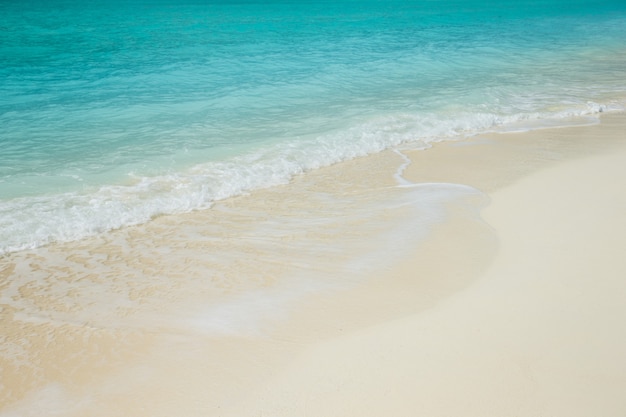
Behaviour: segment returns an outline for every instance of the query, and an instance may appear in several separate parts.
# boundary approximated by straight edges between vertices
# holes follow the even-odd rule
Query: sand
[[[419,416],[626,416],[626,274],[626,114],[603,116],[601,124],[518,133],[482,135],[465,141],[441,143],[426,151],[402,150],[413,162],[402,174],[413,183],[449,183],[457,196],[442,207],[446,217],[392,263],[371,269],[376,272],[339,289],[313,290],[283,307],[253,331],[219,335],[194,330],[174,332],[175,324],[146,325],[164,294],[172,298],[192,297],[186,290],[166,285],[166,278],[152,286],[138,282],[126,294],[145,300],[141,311],[108,316],[93,314],[92,330],[68,321],[64,308],[51,293],[62,277],[69,283],[99,279],[89,259],[99,253],[110,274],[99,278],[115,280],[114,296],[126,282],[111,265],[132,265],[171,279],[184,263],[188,275],[201,277],[214,264],[201,256],[219,249],[211,239],[197,239],[201,225],[210,224],[209,213],[157,220],[154,230],[130,229],[107,239],[61,247],[10,258],[3,267],[5,299],[2,314],[5,339],[13,342],[36,359],[39,373],[21,373],[20,368],[4,366],[0,415],[125,416]],[[279,186],[251,202],[245,198],[220,205],[221,221],[232,221],[243,234],[225,253],[266,255],[277,247],[259,245],[254,230],[240,213],[243,206],[256,217],[268,207],[271,230],[306,210],[324,210],[323,199],[355,193],[345,204],[362,203],[360,189],[390,190],[394,183],[392,175],[404,159],[392,151],[328,168],[295,180],[315,190],[328,190],[315,195],[319,206],[311,207],[311,201],[286,200]],[[229,282],[243,266],[225,269],[224,292],[197,294],[211,299],[276,288],[286,291],[278,277],[315,264],[314,275],[346,274],[339,255],[327,252],[288,263],[248,264],[246,268],[262,271],[257,282],[241,284]],[[369,223],[383,222],[384,217],[364,217],[360,220],[329,222],[327,228],[316,226],[303,237],[280,234],[281,250],[295,252],[307,238],[341,246],[350,232],[352,241],[368,238]],[[18,297],[42,304],[59,324],[50,328],[43,318],[17,319],[23,305],[14,301]],[[26,277],[41,270],[52,283],[49,288],[36,289]],[[168,253],[153,249],[150,257],[138,247],[163,248],[149,239],[162,239],[167,230]],[[59,273],[69,257],[86,272]],[[8,300],[8,280],[25,279]],[[266,305],[249,314],[268,313]],[[341,223],[341,237],[331,233]],[[123,263],[106,263],[125,256]],[[378,241],[379,252],[389,249]]]
[[[473,283],[426,310],[358,330],[309,347],[278,376],[267,383],[243,406],[231,415],[312,416],[416,416],[626,416],[626,302],[626,157],[624,116],[605,119],[602,126],[535,132],[518,136],[515,140],[543,140],[570,137],[572,142],[565,158],[553,156],[515,169],[532,171],[519,179],[499,178],[507,185],[498,189],[488,171],[495,164],[474,161],[478,168],[465,178],[471,184],[493,190],[490,203],[481,214],[498,238],[498,253],[484,273]],[[585,137],[611,142],[605,153],[584,156]],[[414,263],[414,272],[428,267],[421,263]],[[467,174],[454,172],[433,179]],[[463,159],[457,172],[468,168]],[[497,162],[511,164],[511,159]],[[488,140],[508,140],[492,137]]]

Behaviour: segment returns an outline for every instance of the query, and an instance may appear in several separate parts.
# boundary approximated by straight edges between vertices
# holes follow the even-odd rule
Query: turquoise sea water
[[[566,124],[575,116],[592,116],[601,111],[625,109],[626,103],[626,2],[619,0],[581,1],[577,0],[455,1],[450,0],[230,1],[131,1],[87,2],[51,0],[26,2],[4,1],[0,5],[0,254],[57,241],[73,240],[123,226],[145,222],[158,215],[207,208],[216,200],[289,181],[295,174],[399,145],[423,146],[431,142],[485,131],[532,128],[548,124]]]

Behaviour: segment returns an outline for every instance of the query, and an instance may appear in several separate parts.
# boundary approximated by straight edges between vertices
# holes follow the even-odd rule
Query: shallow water
[[[479,208],[486,203],[484,195],[471,187],[454,184],[413,184],[401,176],[406,162],[402,155],[390,152],[375,159],[326,168],[297,178],[292,183],[217,203],[212,209],[173,216],[162,216],[150,222],[105,233],[76,242],[56,243],[43,247],[6,254],[0,263],[0,306],[3,331],[0,335],[0,366],[5,384],[0,391],[0,412],[1,416],[53,415],[124,415],[142,403],[131,394],[172,384],[178,391],[190,386],[188,378],[172,379],[163,374],[165,364],[180,361],[178,372],[184,374],[208,367],[225,378],[236,371],[223,364],[222,351],[213,358],[205,356],[226,341],[233,343],[234,356],[267,354],[242,349],[251,339],[273,344],[274,329],[284,324],[298,307],[315,297],[333,295],[356,287],[408,255],[435,227],[448,218],[450,207],[462,205],[474,223]],[[225,400],[220,387],[203,394],[205,402],[185,404],[191,407],[208,407]],[[178,393],[169,393],[161,400],[175,405]],[[160,415],[167,415],[166,409],[153,406],[147,407]],[[262,367],[271,367],[272,362],[254,359]],[[328,331],[322,326],[312,325],[310,331]]]

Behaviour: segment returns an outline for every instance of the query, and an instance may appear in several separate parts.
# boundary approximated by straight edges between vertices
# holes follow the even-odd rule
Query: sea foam
[[[303,139],[297,142],[281,143],[222,161],[217,161],[196,165],[185,171],[150,177],[135,177],[130,184],[104,186],[83,191],[18,198],[0,201],[0,254],[56,242],[71,241],[126,226],[141,224],[159,215],[174,214],[209,208],[214,202],[263,188],[287,183],[296,175],[343,161],[364,156],[401,145],[424,148],[440,140],[456,140],[484,132],[522,130],[593,121],[601,111],[621,110],[623,106],[619,103],[607,104],[589,103],[585,105],[551,113],[539,112],[504,115],[488,113],[465,113],[443,116],[439,114],[401,114],[375,118],[363,124]]]

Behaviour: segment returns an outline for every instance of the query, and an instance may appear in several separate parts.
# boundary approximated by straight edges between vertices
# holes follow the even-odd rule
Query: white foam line
[[[398,149],[394,149],[394,152],[400,156],[405,162],[399,166],[394,176],[395,179],[398,183],[399,187],[403,187],[412,186],[416,184],[412,182],[403,177],[403,174],[406,168],[412,163],[411,159],[404,154]]]
[[[223,161],[214,161],[199,165],[187,171],[154,177],[146,177],[133,184],[104,186],[90,193],[85,190],[52,195],[20,198],[0,201],[0,255],[38,247],[53,242],[73,241],[123,227],[145,223],[159,215],[182,213],[210,208],[214,202],[230,197],[246,194],[254,190],[287,183],[296,175],[336,163],[375,153],[398,146],[409,146],[429,147],[431,143],[470,136],[483,133],[525,128],[555,127],[560,124],[568,125],[571,118],[594,115],[603,112],[623,110],[625,106],[620,102],[607,104],[589,103],[584,107],[577,106],[554,113],[529,112],[501,115],[497,112],[486,113],[468,112],[444,117],[435,113],[407,114],[380,117],[354,126],[317,136],[313,139],[279,144],[262,150]],[[404,160],[394,176],[400,188],[414,185],[402,175],[410,163],[409,157],[395,150]]]

